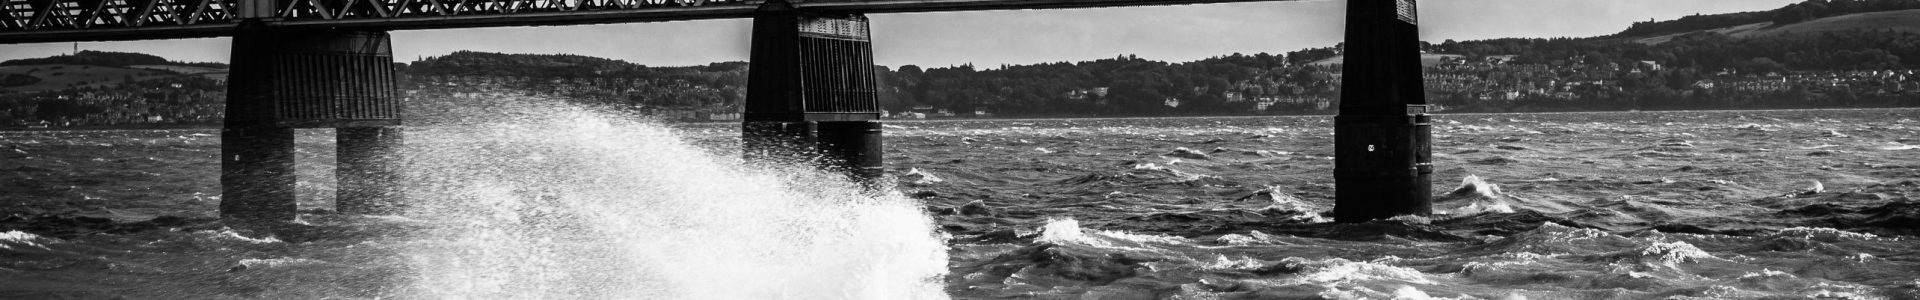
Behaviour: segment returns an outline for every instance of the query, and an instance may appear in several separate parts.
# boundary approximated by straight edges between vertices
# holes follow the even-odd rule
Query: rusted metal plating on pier
[[[1351,0],[1348,5],[1344,74],[1339,115],[1336,119],[1335,150],[1336,203],[1334,211],[1337,222],[1361,222],[1404,215],[1431,215],[1431,132],[1419,60],[1418,18],[1415,0]]]
[[[876,83],[868,23],[864,15],[827,13],[799,10],[784,1],[776,0],[764,4],[754,22],[748,93],[744,112],[743,149],[750,160],[818,160],[824,167],[845,173],[859,181],[872,183],[883,175],[880,112],[875,90]]]
[[[222,218],[243,220],[290,221],[295,217],[294,176],[294,128],[337,128],[337,210],[350,213],[389,213],[397,206],[401,188],[398,153],[402,139],[400,130],[402,105],[395,81],[389,34],[379,31],[278,29],[261,22],[248,21],[234,33],[232,71],[222,142]]]

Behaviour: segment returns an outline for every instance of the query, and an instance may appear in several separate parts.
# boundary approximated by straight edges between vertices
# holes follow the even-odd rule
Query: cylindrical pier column
[[[401,179],[399,149],[403,141],[402,127],[387,126],[383,127],[345,127],[337,129],[336,209],[341,213],[362,214],[389,214],[398,212],[403,198],[403,187]]]
[[[295,182],[294,129],[285,127],[261,126],[235,126],[230,118],[227,125],[222,131],[221,142],[221,169],[222,199],[219,207],[223,219],[246,221],[294,221],[297,206],[294,191]],[[233,86],[241,86],[240,76],[235,76]],[[232,112],[234,104],[230,103],[227,109]]]
[[[222,186],[221,215],[223,219],[251,221],[294,221],[297,206],[294,191],[295,178],[294,141],[293,128],[276,124],[272,114],[275,104],[275,83],[270,77],[274,69],[275,39],[265,25],[257,21],[240,24],[232,41],[230,78],[221,139],[221,182]]]
[[[1417,8],[1414,0],[1353,0],[1348,2],[1348,13],[1340,114],[1336,119],[1335,171],[1336,191],[1335,219],[1339,222],[1362,222],[1404,215],[1431,215],[1430,127],[1424,91],[1418,44]]]
[[[1360,222],[1404,215],[1426,215],[1431,213],[1431,173],[1429,137],[1430,133],[1429,116],[1422,112],[1416,114],[1401,116],[1343,115],[1336,117],[1336,196],[1335,217],[1338,222]]]
[[[882,123],[875,121],[840,121],[836,122],[819,122],[817,126],[817,143],[828,164],[859,182],[870,183],[877,181],[884,173],[882,134]]]
[[[222,142],[222,217],[228,220],[293,221],[298,210],[292,190],[294,185],[293,128],[341,127],[341,159],[340,193],[343,211],[372,212],[388,207],[398,195],[397,162],[392,155],[401,141],[399,131],[401,106],[394,78],[389,36],[383,31],[311,29],[293,30],[275,28],[257,19],[246,19],[237,28],[233,39],[231,76]]]

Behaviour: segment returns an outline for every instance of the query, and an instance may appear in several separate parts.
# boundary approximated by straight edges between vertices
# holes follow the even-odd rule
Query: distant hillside
[[[156,70],[71,64],[37,64],[33,65],[18,65],[0,66],[0,78],[8,78],[0,81],[0,91],[23,92],[33,92],[59,90],[70,88],[94,88],[109,87],[125,83],[181,76],[177,73]]]
[[[541,78],[662,78],[686,80],[709,85],[744,85],[746,62],[717,62],[702,66],[652,67],[613,59],[567,54],[513,54],[467,51],[458,51],[445,56],[429,57],[408,64],[400,71],[412,75],[428,76],[439,75],[487,76],[507,76]]]
[[[1633,39],[1636,43],[1657,44],[1667,42],[1678,36],[1705,32],[1721,34],[1738,38],[1772,37],[1785,35],[1808,34],[1818,34],[1851,31],[1886,31],[1908,33],[1920,33],[1920,9],[1852,14],[1821,18],[1784,25],[1777,25],[1773,22],[1764,22],[1653,36]]]
[[[1810,0],[1788,5],[1781,8],[1769,11],[1687,16],[1676,20],[1637,22],[1614,37],[1642,38],[1666,36],[1744,26],[1764,23],[1768,26],[1786,26],[1819,19],[1856,14],[1920,9],[1920,0]]]
[[[0,66],[41,65],[85,65],[94,66],[125,67],[137,65],[175,65],[225,69],[228,65],[221,63],[195,63],[170,61],[164,58],[148,54],[136,53],[93,51],[81,51],[71,55],[61,55],[43,58],[19,59],[0,62]]]
[[[1783,26],[1777,26],[1766,29],[1749,33],[1748,36],[1765,36],[1787,34],[1812,34],[1841,31],[1863,30],[1876,31],[1891,31],[1913,33],[1920,33],[1920,8],[1909,10],[1852,14],[1817,19]]]
[[[1457,59],[1464,57],[1463,55],[1451,54],[1421,54],[1421,62],[1423,66],[1430,67],[1438,65],[1448,58]],[[1344,55],[1342,55],[1307,63],[1311,65],[1325,66],[1344,63]]]
[[[406,71],[415,74],[442,74],[498,76],[564,77],[591,77],[627,71],[645,66],[618,60],[604,58],[565,54],[513,54],[465,51],[459,51],[444,56],[430,57],[411,63]]]
[[[41,58],[19,59],[0,62],[0,92],[36,92],[69,89],[107,88],[127,83],[185,76],[198,76],[223,81],[227,78],[227,65],[220,63],[190,63],[171,61],[161,57],[148,54],[94,51],[82,51],[76,54]]]

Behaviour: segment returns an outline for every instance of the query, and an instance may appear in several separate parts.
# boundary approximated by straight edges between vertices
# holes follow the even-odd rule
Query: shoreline
[[[1195,116],[1150,116],[1128,117],[1017,117],[1001,118],[995,117],[969,118],[909,119],[879,119],[884,123],[984,122],[997,121],[1079,120],[1120,120],[1221,118],[1232,119],[1255,118],[1319,117],[1330,117],[1338,114],[1302,114],[1298,115],[1217,115]],[[1580,114],[1639,113],[1686,113],[1769,112],[1807,111],[1866,111],[1870,110],[1903,111],[1920,110],[1920,107],[1893,107],[1891,108],[1818,108],[1796,109],[1729,109],[1707,110],[1639,110],[1617,111],[1574,111],[1552,112],[1478,112],[1456,113],[1443,112],[1430,114],[1437,116],[1515,115],[1529,114],[1552,115]],[[215,130],[223,128],[218,124],[171,124],[167,125],[121,126],[90,126],[31,128],[20,128],[16,127],[0,128],[0,132],[46,132],[69,131],[186,130]],[[713,121],[673,122],[669,121],[664,123],[703,126],[715,124],[737,124],[739,121]],[[428,123],[422,126],[433,126]]]

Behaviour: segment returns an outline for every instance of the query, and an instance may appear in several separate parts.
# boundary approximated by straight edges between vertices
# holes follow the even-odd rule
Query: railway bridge
[[[747,103],[744,107],[743,148],[750,159],[819,155],[828,159],[826,167],[869,182],[882,176],[880,127],[867,14],[924,12],[1169,5],[1286,0],[489,0],[0,0],[0,44],[232,37],[231,77],[221,141],[222,218],[238,221],[289,221],[295,218],[294,135],[295,128],[337,128],[338,211],[346,213],[388,213],[404,204],[397,150],[403,142],[403,102],[396,85],[389,30],[568,25],[736,18],[753,19]],[[1336,221],[1355,222],[1430,212],[1430,133],[1418,58],[1418,16],[1415,0],[1347,0],[1346,59],[1340,113],[1336,120]]]

